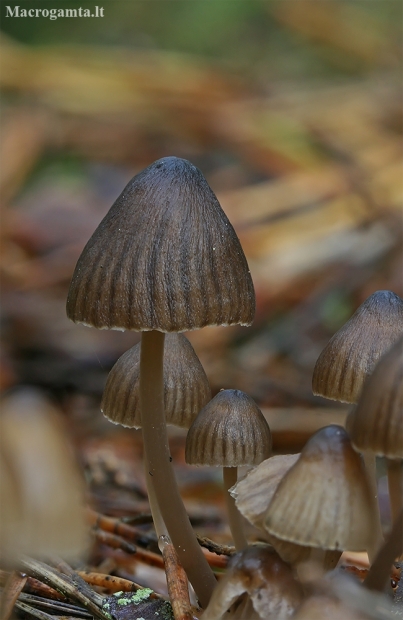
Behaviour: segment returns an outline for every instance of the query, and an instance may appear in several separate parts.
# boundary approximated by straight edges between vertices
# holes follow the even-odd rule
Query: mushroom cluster
[[[130,181],[85,246],[74,271],[67,302],[67,314],[74,322],[102,329],[136,330],[142,333],[141,344],[127,351],[116,363],[108,378],[101,406],[104,415],[114,423],[142,429],[147,487],[157,536],[169,535],[208,620],[224,617],[285,619],[296,612],[307,594],[300,581],[306,561],[314,561],[323,573],[335,567],[343,550],[367,551],[373,559],[381,543],[380,523],[377,516],[375,487],[370,481],[358,450],[383,455],[392,463],[389,477],[396,520],[401,510],[401,458],[398,435],[402,427],[402,340],[387,352],[403,333],[403,300],[385,290],[372,295],[333,339],[318,360],[313,379],[313,393],[359,404],[350,421],[351,437],[341,426],[326,426],[309,439],[300,455],[271,456],[271,433],[265,418],[251,398],[238,390],[222,390],[212,400],[206,374],[183,332],[214,325],[251,325],[255,311],[254,289],[247,262],[235,232],[201,172],[188,161],[171,156],[156,161]],[[189,429],[185,457],[189,464],[222,467],[232,537],[239,555],[219,586],[201,550],[180,497],[171,463],[166,423]],[[262,548],[249,545],[243,529],[243,517],[261,530]],[[238,466],[254,467],[243,480],[237,481]]]
[[[231,491],[239,511],[260,531],[260,538],[271,544],[282,558],[293,566],[299,578],[303,580],[307,560],[312,560],[326,572],[335,566],[343,550],[367,552],[372,565],[366,585],[369,589],[383,592],[392,564],[403,552],[403,300],[390,291],[378,291],[369,297],[350,320],[331,340],[318,359],[313,376],[313,392],[322,396],[356,404],[347,419],[347,431],[338,425],[322,428],[310,438],[300,455],[273,456],[248,473]],[[313,606],[317,605],[318,614],[339,613],[333,617],[393,617],[388,612],[383,615],[372,607],[365,589],[361,589],[355,596],[362,596],[362,605],[358,613],[332,594],[330,598],[322,593],[304,603],[295,617],[316,617]],[[391,530],[384,544],[376,498],[375,455],[386,457],[388,466],[389,490],[393,520]],[[360,453],[372,455],[370,459],[361,460]]]
[[[67,300],[67,314],[72,321],[102,329],[136,330],[142,332],[138,378],[138,397],[144,446],[147,483],[161,516],[160,527],[164,524],[202,605],[206,605],[215,586],[216,580],[199,546],[180,497],[172,467],[166,430],[164,383],[164,333],[181,332],[216,325],[251,325],[255,311],[255,298],[253,284],[245,257],[236,234],[209,185],[200,171],[188,161],[174,157],[166,157],[155,162],[132,179],[115,202],[86,245],[75,268]],[[125,392],[121,402],[125,408],[130,398],[130,389],[122,388]]]

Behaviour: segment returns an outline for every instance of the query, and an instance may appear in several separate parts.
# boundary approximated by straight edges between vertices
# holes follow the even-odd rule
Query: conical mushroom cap
[[[374,505],[361,458],[352,448],[346,431],[341,427],[334,425],[319,430],[306,444],[299,459],[286,474],[280,483],[265,515],[265,527],[268,532],[278,538],[303,545],[325,549],[359,551],[366,551],[371,544],[374,528]]]
[[[380,456],[385,456],[390,459],[403,459],[403,337],[380,359],[373,372],[366,382],[352,420],[350,436],[353,444],[360,452],[370,451]]]
[[[199,411],[207,404],[211,397],[211,393],[207,377],[201,364],[191,344],[183,334],[166,334],[164,350],[164,398],[166,422],[183,428],[188,428],[196,417]],[[114,423],[129,427],[139,428],[142,426],[139,393],[140,352],[141,345],[137,344],[121,356],[109,373],[104,392],[101,405],[101,410],[108,419]]]
[[[231,495],[235,498],[235,502],[238,509],[245,518],[262,532],[262,536],[272,545],[283,560],[292,565],[309,560],[311,553],[311,547],[300,545],[283,540],[269,534],[264,528],[264,519],[271,501],[282,479],[299,458],[299,454],[291,455],[278,455],[269,458],[253,469],[230,490]],[[335,567],[341,555],[341,551],[327,550],[324,559],[324,570],[329,570]]]
[[[167,157],[156,161],[130,181],[87,243],[79,259],[71,282],[67,303],[67,316],[75,322],[101,328],[146,331],[178,332],[196,329],[209,325],[251,325],[255,310],[254,290],[247,262],[236,234],[213,192],[201,172],[188,161],[174,157]]]
[[[313,393],[331,399],[349,403],[357,402],[365,380],[372,372],[378,360],[393,344],[403,333],[403,300],[393,292],[387,291],[377,291],[362,304],[348,322],[334,335],[320,355],[314,368],[312,385]]]
[[[204,465],[228,467],[235,467],[245,465],[256,465],[269,456],[271,449],[271,433],[268,425],[262,413],[253,400],[246,394],[238,390],[222,390],[200,411],[189,430],[186,441],[185,458],[187,463],[194,465]]]

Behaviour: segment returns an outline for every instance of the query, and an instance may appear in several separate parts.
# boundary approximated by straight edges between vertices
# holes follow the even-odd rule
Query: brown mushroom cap
[[[284,476],[275,493],[265,517],[265,529],[275,537],[302,545],[325,549],[359,551],[367,550],[371,546],[374,524],[374,501],[371,495],[364,467],[360,457],[351,446],[347,433],[342,427],[331,425],[320,430],[312,436],[305,446],[299,459]]]
[[[373,372],[366,382],[352,419],[350,436],[353,444],[360,452],[372,452],[379,456],[385,456],[390,459],[403,459],[403,338],[400,338],[392,348],[380,359]]]
[[[201,364],[191,344],[183,334],[166,334],[164,350],[164,398],[166,422],[183,428],[188,428],[196,417],[201,408],[207,404],[211,397],[211,393],[207,377]],[[137,344],[121,356],[113,367],[108,376],[101,404],[101,410],[108,419],[114,423],[129,427],[141,428],[141,414],[139,398],[140,344]]]
[[[236,467],[244,465],[256,465],[269,456],[271,449],[271,433],[268,425],[262,413],[253,400],[246,394],[238,390],[222,390],[202,409],[191,426],[187,435],[185,457],[187,463],[195,465],[204,465],[228,467]]]
[[[102,329],[157,330],[164,332],[178,332],[196,329],[209,325],[251,325],[255,311],[254,289],[246,260],[237,236],[213,192],[201,172],[188,161],[174,157],[165,157],[155,162],[132,179],[115,202],[86,245],[79,259],[71,283],[67,303],[67,315],[73,321]]]
[[[281,480],[298,459],[300,454],[278,455],[265,460],[251,471],[232,488],[231,494],[235,499],[236,505],[241,514],[251,523],[261,531],[261,536],[271,544],[283,560],[292,565],[309,560],[311,553],[311,547],[300,545],[283,540],[269,534],[264,528],[264,521],[267,510]],[[326,571],[335,567],[342,553],[334,550],[326,550],[323,564]]]
[[[403,333],[403,300],[393,292],[387,291],[377,291],[368,298],[357,310],[348,322],[334,335],[317,360],[314,370],[312,385],[313,393],[331,399],[349,403],[357,402],[365,380],[372,372],[378,360],[393,344]]]
[[[253,607],[257,615],[241,615],[242,618],[258,617],[267,620],[287,620],[303,600],[303,590],[301,585],[295,580],[291,568],[269,547],[261,545],[249,547],[237,555],[231,560],[225,575],[220,580],[214,592],[210,602],[203,614],[203,620],[218,620],[222,618],[233,617],[227,611],[237,599],[245,593],[250,597]]]

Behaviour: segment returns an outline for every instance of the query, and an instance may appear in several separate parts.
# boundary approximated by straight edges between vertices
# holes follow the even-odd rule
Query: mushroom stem
[[[369,570],[366,578],[364,581],[364,586],[371,590],[383,591],[390,575],[391,566],[395,560],[403,551],[403,509],[395,520],[393,527],[385,542],[379,551],[372,565]]]
[[[403,508],[403,471],[402,462],[399,460],[395,460],[387,459],[387,466],[388,484],[392,517],[392,523],[395,522]]]
[[[145,477],[148,497],[149,501],[150,509],[153,521],[156,534],[158,539],[162,536],[168,536],[168,531],[165,524],[160,511],[156,496],[154,487],[151,476],[149,474],[150,469],[150,465],[147,458],[145,458]]]
[[[370,562],[372,562],[383,541],[383,534],[380,515],[380,509],[378,499],[377,474],[376,473],[376,457],[374,453],[370,452],[364,452],[362,456],[364,461],[365,467],[367,474],[367,478],[374,501],[374,535],[372,547],[367,550]]]
[[[234,542],[237,553],[238,552],[244,549],[248,546],[248,543],[244,533],[241,515],[236,506],[234,498],[229,494],[229,489],[237,483],[237,475],[238,467],[223,467],[223,476],[227,508],[230,528]]]
[[[140,405],[142,413],[142,423],[145,457],[148,468],[149,481],[154,488],[155,496],[164,521],[181,563],[187,574],[203,607],[207,606],[216,582],[214,575],[207,562],[200,547],[182,502],[171,465],[171,460],[165,422],[164,403],[163,368],[164,333],[153,330],[142,333],[140,368]]]

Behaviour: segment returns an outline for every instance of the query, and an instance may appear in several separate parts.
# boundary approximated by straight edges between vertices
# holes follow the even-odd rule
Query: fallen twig
[[[85,580],[89,584],[93,586],[101,587],[113,593],[118,591],[127,592],[134,592],[145,587],[126,579],[105,574],[93,572],[77,571],[77,574]],[[151,598],[165,598],[155,592],[149,596]]]
[[[105,620],[111,620],[108,616],[102,609],[103,597],[95,592],[69,567],[70,575],[60,573],[55,569],[42,562],[25,557],[21,561],[21,565],[30,573],[64,595],[76,600],[82,604],[98,618]],[[62,563],[63,566],[69,566]]]
[[[173,611],[175,620],[192,620],[193,616],[190,603],[189,594],[189,583],[185,572],[179,561],[174,547],[168,536],[162,535],[159,539],[159,546],[161,550],[164,561],[169,596]]]

